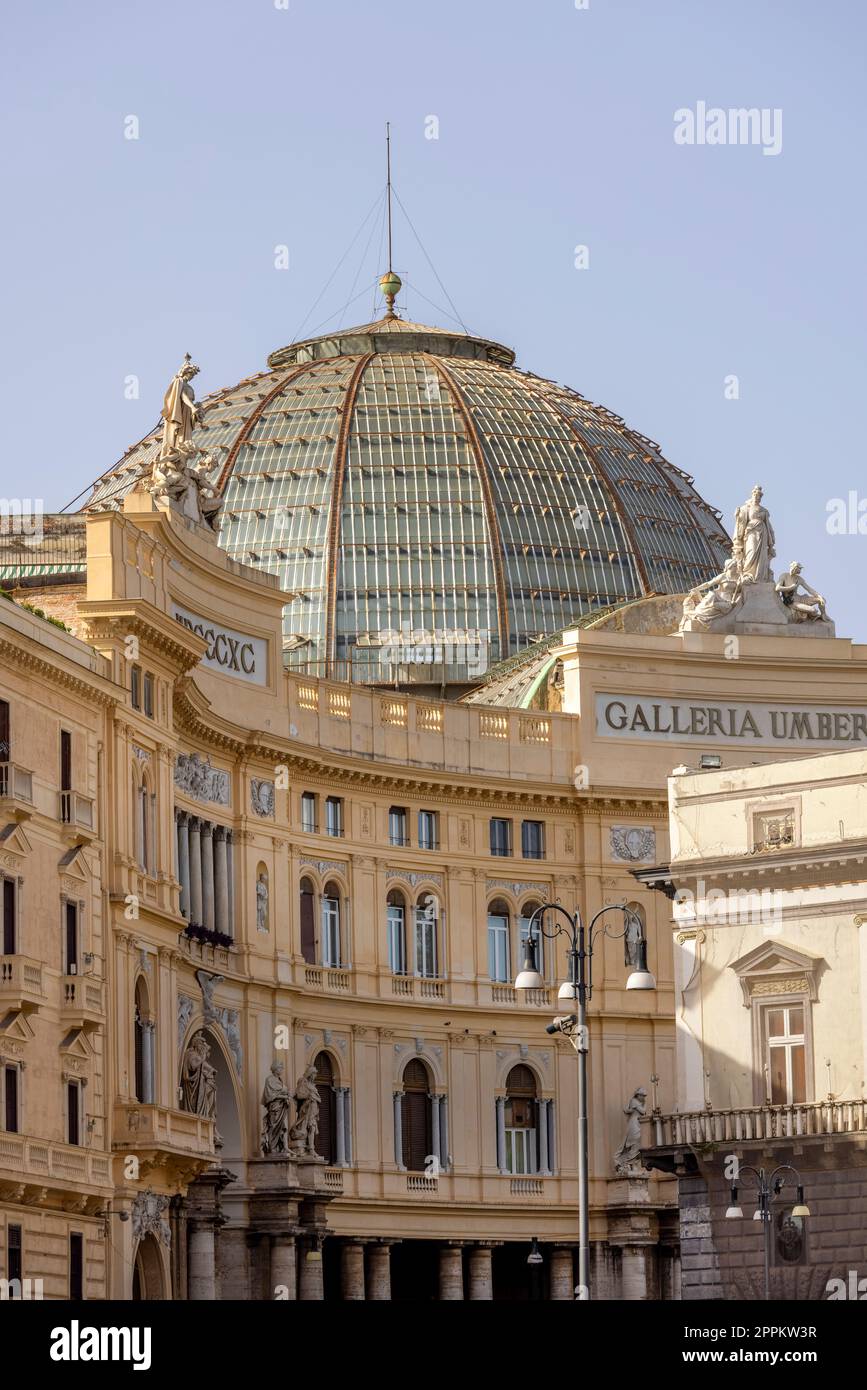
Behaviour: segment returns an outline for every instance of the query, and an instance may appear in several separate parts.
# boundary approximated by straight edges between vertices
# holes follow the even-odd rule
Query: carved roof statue
[[[827,617],[825,599],[803,577],[801,564],[794,561],[775,584],[771,562],[775,555],[775,537],[768,510],[762,505],[763,489],[756,485],[747,501],[736,509],[732,553],[719,574],[693,588],[685,597],[679,631],[683,633],[699,631],[745,635],[834,637],[834,624]]]
[[[188,519],[215,529],[217,515],[223,500],[210,481],[210,476],[219,464],[214,453],[207,452],[192,440],[194,428],[200,424],[201,410],[195,398],[191,380],[200,370],[187,353],[183,363],[167,388],[161,413],[163,424],[160,448],[150,471],[150,478],[146,485],[157,501],[177,506]]]

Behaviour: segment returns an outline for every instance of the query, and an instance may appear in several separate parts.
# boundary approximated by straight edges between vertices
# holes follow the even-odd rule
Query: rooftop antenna
[[[386,319],[394,319],[398,317],[394,308],[394,301],[402,286],[401,280],[394,272],[392,266],[392,194],[391,171],[390,138],[390,123],[386,122],[387,185],[388,270],[380,279],[379,284],[387,305]]]

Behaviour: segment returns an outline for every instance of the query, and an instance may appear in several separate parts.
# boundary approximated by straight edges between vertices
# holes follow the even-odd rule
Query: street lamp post
[[[764,1168],[757,1169],[749,1165],[740,1165],[738,1172],[738,1180],[731,1184],[730,1204],[725,1214],[727,1219],[743,1219],[743,1212],[738,1200],[738,1185],[741,1174],[748,1173],[755,1178],[759,1204],[752,1219],[762,1221],[763,1231],[764,1281],[764,1300],[770,1301],[770,1275],[772,1200],[774,1196],[779,1195],[785,1184],[784,1172],[794,1173],[796,1184],[796,1202],[791,1213],[793,1217],[806,1218],[811,1214],[804,1198],[804,1188],[799,1172],[789,1164],[781,1164],[768,1175]]]
[[[560,986],[558,999],[577,1002],[577,1012],[559,1017],[546,1029],[550,1033],[561,1032],[569,1038],[578,1055],[578,1177],[579,1199],[579,1273],[576,1294],[578,1300],[588,1300],[590,1296],[589,1271],[589,1165],[587,1083],[587,1063],[589,1036],[586,1020],[586,1005],[592,994],[592,962],[594,941],[600,933],[612,939],[622,939],[637,920],[635,914],[624,904],[605,906],[594,915],[586,929],[579,909],[572,915],[559,903],[541,904],[528,922],[525,961],[515,981],[515,989],[543,989],[544,984],[536,965],[536,947],[538,935],[552,940],[563,934],[568,938],[569,979]],[[632,990],[656,989],[656,981],[647,968],[647,945],[642,932],[639,938],[638,966],[627,979],[626,988]],[[609,932],[605,925],[594,931],[599,918],[612,911],[623,913],[625,921],[622,932]],[[550,929],[545,928],[544,917],[546,912],[559,913],[568,925],[558,922]]]

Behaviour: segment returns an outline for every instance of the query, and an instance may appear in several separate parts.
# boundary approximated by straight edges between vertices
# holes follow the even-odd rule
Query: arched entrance
[[[134,1257],[132,1295],[133,1301],[159,1301],[167,1298],[164,1266],[159,1246],[154,1236],[149,1233],[140,1240]]]

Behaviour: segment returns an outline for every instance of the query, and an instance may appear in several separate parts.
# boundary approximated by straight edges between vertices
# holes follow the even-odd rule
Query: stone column
[[[324,1300],[323,1271],[321,1247],[318,1241],[306,1239],[303,1245],[300,1263],[299,1284],[299,1299],[303,1301],[319,1301]]]
[[[464,1299],[462,1259],[462,1248],[460,1243],[440,1246],[439,1255],[439,1301],[459,1301]]]
[[[548,1100],[540,1098],[537,1102],[537,1129],[539,1140],[538,1170],[541,1175],[550,1175],[548,1147]]]
[[[393,1091],[394,1130],[394,1149],[395,1163],[400,1170],[405,1171],[402,1154],[402,1091]]]
[[[214,860],[212,834],[213,830],[212,823],[202,820],[201,828],[202,901],[203,925],[212,932],[215,928],[214,875]]]
[[[214,858],[215,902],[215,923],[217,931],[226,934],[229,930],[229,908],[226,839],[226,829],[221,826],[215,826],[213,833]]]
[[[190,876],[189,853],[189,818],[186,812],[176,812],[178,877],[181,886],[179,904],[181,914],[189,920],[190,916]]]
[[[621,1298],[625,1301],[644,1301],[648,1298],[647,1279],[647,1247],[624,1245],[621,1251]]]
[[[573,1269],[573,1252],[571,1247],[557,1246],[551,1251],[550,1266],[550,1301],[570,1301],[575,1299],[574,1291],[575,1281]]]
[[[348,1240],[343,1243],[341,1249],[341,1295],[344,1301],[365,1301],[364,1255],[364,1242]]]
[[[368,1301],[391,1301],[390,1253],[392,1241],[381,1240],[369,1245],[369,1257],[367,1297]]]
[[[344,1097],[346,1088],[338,1085],[335,1090],[336,1140],[336,1164],[341,1167],[346,1166],[345,1115]]]
[[[449,1143],[448,1120],[448,1097],[444,1093],[440,1098],[440,1154],[441,1164],[444,1171],[448,1170],[449,1164]]]
[[[190,887],[190,923],[202,926],[202,878],[200,822],[198,817],[193,816],[188,818],[188,852]]]
[[[496,1125],[497,1147],[497,1166],[501,1174],[506,1172],[505,1112],[505,1097],[500,1096],[496,1098]]]
[[[549,1099],[547,1103],[548,1137],[548,1154],[549,1168],[552,1173],[557,1173],[556,1113],[554,1099]]]
[[[192,1220],[188,1227],[188,1296],[189,1300],[212,1301],[216,1299],[215,1234],[213,1224],[207,1221]]]
[[[344,1102],[344,1131],[345,1161],[348,1167],[353,1163],[352,1135],[351,1108],[351,1088],[347,1086],[343,1088],[344,1094],[343,1098]]]
[[[228,924],[226,928],[227,933],[234,938],[235,934],[234,897],[234,842],[232,830],[226,830],[226,839],[227,879],[228,911]]]
[[[492,1247],[488,1244],[478,1244],[471,1248],[469,1258],[469,1299],[476,1301],[490,1301],[493,1297],[492,1270]]]
[[[439,1095],[430,1092],[429,1099],[431,1110],[431,1142],[432,1154],[438,1164],[440,1161],[440,1112]]]
[[[142,1031],[142,1061],[143,1103],[154,1104],[154,1072],[155,1050],[155,1022],[151,1019],[141,1021]]]
[[[271,1235],[270,1269],[271,1287],[270,1296],[275,1299],[279,1288],[281,1295],[291,1302],[297,1299],[297,1269],[295,1236],[280,1233]],[[286,1294],[281,1293],[285,1288]]]

